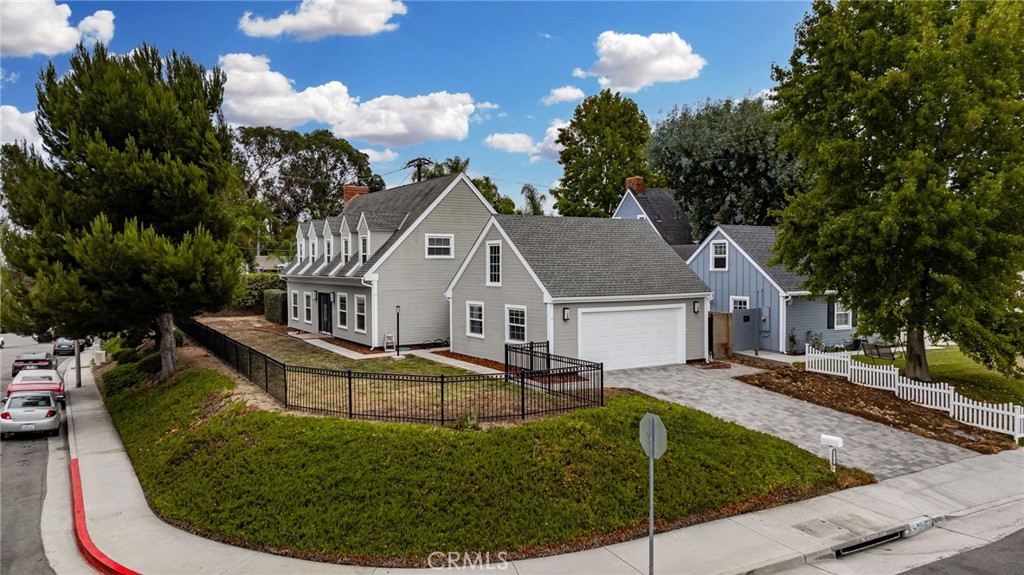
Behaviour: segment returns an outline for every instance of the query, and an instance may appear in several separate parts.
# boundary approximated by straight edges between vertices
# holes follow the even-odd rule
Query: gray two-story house
[[[364,187],[346,186],[344,207],[340,216],[303,223],[298,230],[296,259],[281,272],[288,282],[288,324],[292,329],[329,335],[373,348],[383,347],[387,339],[400,337],[401,345],[415,344],[449,337],[448,304],[443,293],[494,210],[464,174],[456,174],[371,193]]]

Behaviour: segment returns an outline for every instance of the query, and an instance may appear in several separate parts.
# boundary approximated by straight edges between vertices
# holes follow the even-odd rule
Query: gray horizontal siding
[[[319,309],[314,292],[325,292],[332,293],[343,292],[347,294],[349,305],[349,329],[342,329],[337,326],[337,300],[332,305],[331,332],[333,336],[364,345],[370,346],[370,329],[372,325],[372,294],[370,288],[356,285],[344,285],[339,282],[326,279],[317,281],[288,279],[288,304],[286,309],[288,317],[288,326],[294,330],[312,333],[319,333]],[[367,299],[367,333],[363,334],[355,331],[355,294],[365,295]],[[306,292],[311,295],[312,303],[312,323],[305,323],[304,318],[303,299]],[[299,320],[292,319],[291,294],[296,289],[299,294]]]

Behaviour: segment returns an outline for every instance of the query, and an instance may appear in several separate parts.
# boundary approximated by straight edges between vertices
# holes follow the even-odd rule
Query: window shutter
[[[835,302],[830,300],[827,303],[827,329],[835,329]]]

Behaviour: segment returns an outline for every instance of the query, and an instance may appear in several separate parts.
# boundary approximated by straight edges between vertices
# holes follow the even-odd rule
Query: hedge
[[[264,292],[271,289],[282,290],[286,288],[286,281],[278,273],[251,273],[246,276],[244,293],[235,301],[234,307],[255,311],[259,313],[264,313]]]
[[[287,292],[280,289],[266,289],[263,294],[263,298],[265,306],[264,314],[266,319],[274,324],[287,325],[286,304],[287,306]]]

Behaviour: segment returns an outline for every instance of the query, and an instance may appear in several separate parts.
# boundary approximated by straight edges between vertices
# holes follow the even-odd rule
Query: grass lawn
[[[236,544],[307,558],[365,564],[425,566],[429,553],[439,550],[511,552],[510,558],[555,550],[580,549],[646,534],[647,463],[637,439],[639,419],[648,411],[659,414],[668,428],[669,449],[657,463],[656,509],[661,527],[674,527],[777,504],[871,481],[866,473],[844,469],[834,476],[823,459],[783,441],[693,410],[632,393],[607,396],[607,407],[476,432],[420,425],[381,424],[270,413],[227,401],[233,382],[211,370],[191,370],[156,388],[133,389],[105,399],[152,507],[159,515],[194,532]]]
[[[397,361],[390,358],[362,359],[350,359],[341,355],[316,347],[304,341],[284,335],[260,330],[239,330],[225,333],[236,340],[266,354],[280,362],[290,365],[379,373],[398,373],[424,375],[463,375],[471,372],[408,354],[404,360]]]
[[[938,349],[929,349],[926,353],[930,372],[933,381],[945,382],[955,386],[958,393],[971,399],[994,403],[1004,403],[1009,402],[1024,406],[1024,379],[1007,377],[995,371],[990,370],[968,358],[955,346]],[[867,363],[889,364],[890,362],[855,355],[857,360]],[[905,360],[898,360],[893,364],[903,370],[905,366]]]

